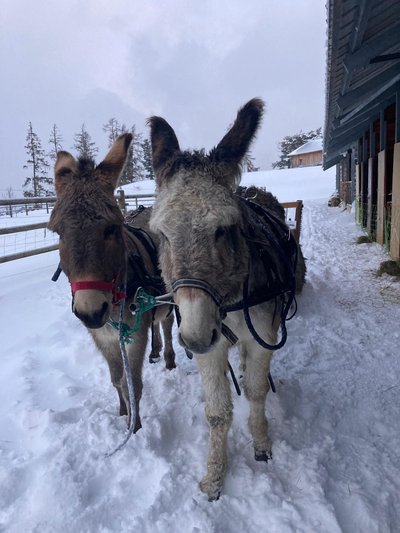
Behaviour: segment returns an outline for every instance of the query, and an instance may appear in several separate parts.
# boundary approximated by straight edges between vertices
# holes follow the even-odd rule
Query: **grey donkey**
[[[222,334],[226,326],[238,337],[245,395],[251,404],[248,422],[257,461],[268,461],[271,457],[271,446],[265,409],[266,396],[270,386],[267,378],[273,351],[262,347],[254,338],[247,327],[242,310],[233,311],[224,316],[223,308],[241,300],[246,279],[251,295],[263,294],[267,285],[271,291],[285,275],[286,258],[276,257],[276,252],[264,235],[258,235],[252,223],[253,215],[242,195],[236,192],[241,177],[241,164],[260,123],[263,110],[263,101],[254,98],[241,108],[233,125],[216,147],[208,155],[203,151],[181,151],[174,129],[161,117],[150,117],[153,163],[156,176],[157,194],[149,226],[160,238],[160,263],[167,290],[172,290],[180,312],[179,343],[193,353],[200,373],[205,396],[205,412],[210,431],[209,449],[206,473],[200,483],[200,488],[211,501],[219,498],[227,466],[227,437],[232,419],[232,404],[230,386],[227,376],[229,340]],[[271,346],[277,344],[280,319],[276,307],[284,297],[279,296],[249,308],[251,321],[262,338]],[[284,212],[274,196],[260,193],[253,201],[267,204],[269,211],[284,224]],[[305,268],[303,257],[298,249],[297,292],[301,291],[304,281]],[[266,261],[275,267],[267,275]],[[264,245],[264,257],[260,255],[260,246]],[[285,226],[285,236],[290,230]]]

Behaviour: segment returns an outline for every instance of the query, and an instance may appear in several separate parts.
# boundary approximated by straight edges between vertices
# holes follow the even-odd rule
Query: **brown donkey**
[[[155,116],[150,119],[153,159],[157,185],[157,195],[149,226],[160,236],[160,265],[168,290],[172,290],[180,312],[179,342],[194,354],[201,376],[206,402],[205,412],[210,428],[210,438],[207,471],[199,486],[211,501],[219,497],[227,464],[227,436],[232,418],[232,405],[230,387],[227,377],[228,351],[236,336],[239,341],[244,390],[250,404],[249,427],[257,460],[266,461],[271,457],[271,445],[265,413],[265,401],[269,386],[267,377],[273,350],[283,345],[286,337],[285,320],[294,297],[296,261],[299,292],[304,281],[304,260],[284,221],[283,209],[271,194],[261,193],[251,200],[236,192],[241,173],[241,163],[257,130],[262,116],[263,102],[254,98],[240,110],[234,124],[215,149],[209,153],[181,151],[174,131],[164,119]],[[280,342],[278,336],[280,323],[282,332]]]
[[[139,286],[146,286],[146,291],[155,294],[162,292],[157,264],[157,238],[147,230],[151,210],[146,210],[131,220],[135,227],[124,223],[124,218],[114,198],[114,191],[125,162],[132,136],[126,133],[118,138],[103,161],[97,167],[92,160],[84,159],[77,160],[66,151],[59,152],[55,166],[55,184],[57,200],[51,215],[48,227],[60,235],[60,266],[70,281],[73,296],[72,310],[88,329],[100,351],[108,363],[112,383],[117,390],[120,402],[120,415],[128,414],[128,426],[132,415],[129,408],[127,383],[120,352],[119,335],[112,323],[117,324],[119,320],[120,302],[125,299],[123,322],[132,328],[134,320],[129,307]],[[173,318],[169,312],[169,306],[157,307],[156,313],[146,312],[143,316],[143,322],[132,343],[128,345],[128,356],[134,389],[136,414],[134,432],[140,428],[139,403],[142,391],[142,369],[149,329],[153,321],[162,321],[165,340],[165,359],[168,370],[175,367],[175,356],[172,345],[172,330]],[[162,346],[159,330],[155,329],[155,349],[151,356],[155,359]]]

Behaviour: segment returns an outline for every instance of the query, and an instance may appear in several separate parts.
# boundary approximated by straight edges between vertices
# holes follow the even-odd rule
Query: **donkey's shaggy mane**
[[[159,173],[163,179],[168,181],[182,172],[193,174],[202,174],[205,178],[213,180],[225,179],[228,177],[237,183],[240,178],[242,168],[240,164],[223,162],[218,160],[218,157],[216,156],[217,148],[215,147],[207,154],[204,149],[200,150],[191,150],[179,151],[174,154]]]
[[[76,177],[80,179],[93,179],[94,177],[94,170],[96,165],[94,160],[92,158],[80,157],[79,158],[77,162],[78,164],[77,174],[76,172]]]

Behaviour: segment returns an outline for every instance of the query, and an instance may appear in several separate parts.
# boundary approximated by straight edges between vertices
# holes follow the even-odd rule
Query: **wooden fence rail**
[[[136,208],[142,203],[147,206],[151,205],[154,201],[154,194],[146,193],[126,195],[121,188],[115,197],[122,211],[126,213],[129,208]],[[28,197],[26,198],[0,199],[0,207],[9,207],[10,209],[14,206],[24,206],[27,214],[29,213],[28,207],[33,205],[40,206],[46,205],[47,213],[50,205],[55,203],[57,197]],[[0,257],[0,264],[7,262],[48,252],[58,249],[58,244],[54,244],[48,246],[7,255]],[[0,228],[0,236],[4,235],[8,235],[40,229],[46,229],[48,222],[39,223],[8,227],[4,228]],[[133,202],[133,206],[129,205]]]
[[[286,218],[287,222],[289,222],[287,219],[287,210],[291,208],[295,208],[294,227],[290,229],[292,229],[292,233],[299,244],[300,240],[301,224],[302,220],[303,200],[298,200],[293,202],[286,202],[281,204],[285,210]]]
[[[16,198],[0,199],[0,207],[9,207],[9,216],[12,217],[13,213],[12,208],[18,206],[22,207],[28,216],[29,210],[28,206],[36,206],[42,208],[44,205],[48,213],[51,206],[55,203],[56,199],[55,195],[50,197],[32,197]],[[127,207],[129,207],[129,200],[133,199],[136,209],[140,203],[139,200],[147,200],[143,203],[150,205],[154,202],[154,194],[150,193],[131,194],[131,195],[125,193],[123,189],[119,189],[115,197],[122,210],[126,212]]]
[[[300,199],[299,201],[282,203],[283,209],[284,207],[287,219],[288,209],[295,209],[294,220],[290,221],[291,230],[297,242],[300,240],[301,224],[303,203]],[[120,190],[116,198],[122,211],[126,213],[129,206],[129,200],[134,200],[134,207],[137,208],[139,204],[139,200],[143,200],[143,203],[150,205],[154,202],[154,195],[148,194],[125,195],[124,191]],[[0,263],[11,261],[52,251],[58,249],[58,244],[48,246],[44,247],[12,254],[0,257]],[[0,228],[0,235],[7,235],[22,232],[31,231],[39,229],[45,229],[47,226],[47,222],[38,223],[4,228]],[[49,197],[44,200],[43,198],[6,199],[0,200],[0,206],[19,205],[22,203],[31,204],[55,201],[55,197]]]
[[[4,235],[22,232],[34,230],[38,229],[42,229],[46,228],[48,223],[47,222],[43,222],[41,223],[37,223],[28,225],[14,226],[9,227],[5,228],[0,228],[0,235]]]

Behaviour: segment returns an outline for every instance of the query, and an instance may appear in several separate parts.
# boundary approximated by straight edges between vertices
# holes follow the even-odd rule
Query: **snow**
[[[321,166],[308,167],[291,169],[281,169],[253,172],[246,172],[242,174],[241,185],[246,186],[255,185],[259,187],[263,187],[275,194],[281,202],[287,202],[299,199],[304,200],[329,197],[335,190],[335,182],[336,170],[334,167],[324,171]],[[125,194],[154,194],[155,190],[155,183],[152,179],[134,183],[123,186]]]
[[[279,169],[274,170],[245,173],[240,183],[246,186],[255,185],[259,187],[264,187],[276,196],[280,202],[288,202],[298,200],[310,200],[330,197],[335,191],[335,182],[336,170],[334,167],[324,171],[321,166],[313,166],[291,169]]]
[[[175,341],[178,368],[170,372],[161,364],[144,366],[144,392],[141,405],[143,427],[117,455],[106,459],[104,453],[113,449],[125,436],[125,417],[118,417],[118,402],[105,364],[86,331],[70,310],[70,290],[64,275],[56,284],[49,281],[58,263],[57,251],[0,265],[0,287],[2,335],[0,389],[0,530],[12,533],[96,532],[187,533],[230,532],[313,533],[391,533],[399,531],[400,503],[400,462],[398,448],[400,436],[399,396],[400,284],[385,276],[378,278],[373,274],[387,255],[378,244],[354,244],[360,232],[351,213],[326,205],[335,180],[325,172],[325,195],[319,196],[323,185],[304,181],[307,169],[299,169],[288,184],[273,173],[254,175],[283,200],[304,199],[302,241],[308,267],[307,280],[296,317],[288,324],[288,343],[274,355],[272,371],[278,393],[268,396],[267,405],[274,459],[268,464],[255,462],[246,420],[248,408],[245,398],[236,396],[233,385],[234,418],[229,437],[228,471],[220,500],[210,504],[197,487],[205,468],[208,436],[200,378],[194,362],[189,360]],[[237,373],[238,355],[234,349],[229,360]]]
[[[304,144],[287,155],[291,156],[303,154],[310,153],[318,151],[322,151],[323,147],[323,140],[322,138],[318,138],[309,141]]]

